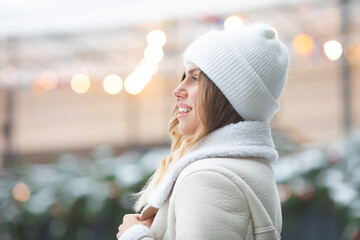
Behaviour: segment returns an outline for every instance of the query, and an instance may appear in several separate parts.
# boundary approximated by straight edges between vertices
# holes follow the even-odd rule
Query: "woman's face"
[[[174,89],[173,94],[178,100],[178,105],[179,111],[177,117],[179,121],[178,130],[182,135],[192,135],[197,129],[200,125],[200,121],[197,115],[196,108],[197,101],[199,90],[198,78],[199,76],[200,70],[197,66],[190,62],[186,68],[184,80]]]

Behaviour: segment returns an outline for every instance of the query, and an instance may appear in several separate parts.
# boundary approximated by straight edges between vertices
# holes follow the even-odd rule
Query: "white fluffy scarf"
[[[271,134],[271,127],[266,123],[258,121],[245,121],[234,124],[231,124],[217,130],[202,139],[197,143],[180,159],[175,163],[173,167],[165,176],[154,190],[150,194],[148,200],[147,205],[142,212],[143,213],[150,208],[153,209],[149,212],[153,212],[160,208],[163,202],[167,199],[180,172],[187,166],[195,161],[207,158],[216,158],[218,157],[235,158],[258,157],[263,158],[271,162],[278,160],[278,153],[275,148]]]

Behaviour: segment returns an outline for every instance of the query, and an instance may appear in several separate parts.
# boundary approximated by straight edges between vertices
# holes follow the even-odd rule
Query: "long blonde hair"
[[[177,120],[178,108],[177,103],[174,107],[172,112],[170,121],[168,126],[168,130],[172,140],[170,153],[166,158],[161,161],[154,174],[150,178],[144,187],[140,192],[133,194],[133,195],[138,197],[134,207],[135,212],[140,212],[142,208],[146,205],[149,194],[159,183],[165,174],[171,169],[175,162],[181,158],[193,145],[205,136],[214,131],[222,127],[231,123],[236,123],[240,121],[244,121],[240,115],[236,111],[216,85],[213,83],[205,73],[201,71],[198,78],[199,90],[199,96],[195,108],[200,121],[200,125],[193,135],[188,136],[184,136],[179,133],[178,128],[179,121]],[[182,82],[185,78],[185,73],[182,78]]]

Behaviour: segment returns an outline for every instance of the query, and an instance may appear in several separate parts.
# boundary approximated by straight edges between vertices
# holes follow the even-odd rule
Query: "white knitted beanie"
[[[270,120],[280,108],[278,100],[283,90],[287,77],[288,61],[288,53],[284,44],[277,39],[276,33],[269,25],[257,23],[235,31],[220,31],[212,30],[202,36],[189,45],[183,55],[185,66],[190,62],[198,66],[214,83],[222,92],[244,120],[269,122]]]

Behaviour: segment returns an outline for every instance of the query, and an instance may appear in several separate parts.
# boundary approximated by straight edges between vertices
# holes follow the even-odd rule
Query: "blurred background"
[[[287,83],[280,99],[281,109],[270,123],[274,140],[280,159],[274,165],[283,212],[283,239],[360,239],[360,15],[360,2],[356,0],[224,0],[220,1],[206,0],[183,1],[167,0],[100,1],[88,0],[15,0],[0,2],[0,240],[47,239],[114,239],[123,215],[132,212],[133,199],[129,194],[140,190],[161,159],[169,154],[170,139],[167,130],[170,114],[175,102],[171,92],[179,82],[184,69],[181,53],[192,40],[213,28],[231,30],[256,22],[268,23],[275,28],[280,39],[287,45],[291,58]]]

